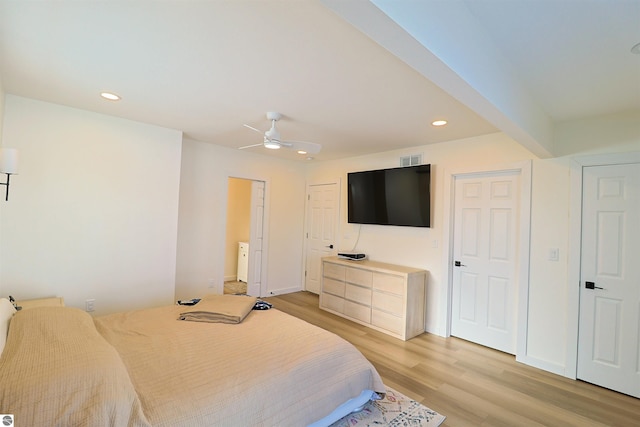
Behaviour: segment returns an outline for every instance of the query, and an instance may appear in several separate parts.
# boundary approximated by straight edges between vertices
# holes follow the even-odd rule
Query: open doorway
[[[223,294],[245,294],[255,296],[262,296],[264,283],[262,269],[263,261],[264,229],[263,225],[264,217],[265,182],[248,179],[229,177],[228,182],[224,274],[224,283]]]
[[[224,282],[224,294],[247,294],[248,266],[248,247],[250,238],[251,220],[251,192],[252,180],[229,177],[228,181],[226,234],[225,247]]]

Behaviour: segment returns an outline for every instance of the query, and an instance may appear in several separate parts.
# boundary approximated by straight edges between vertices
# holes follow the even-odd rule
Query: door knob
[[[603,289],[605,288],[595,286],[595,284],[594,282],[586,281],[585,284],[586,289]]]
[[[333,244],[331,244],[325,247],[332,249],[333,249],[334,245]]]
[[[454,261],[454,266],[459,267],[465,267],[467,266],[463,264],[459,261]]]

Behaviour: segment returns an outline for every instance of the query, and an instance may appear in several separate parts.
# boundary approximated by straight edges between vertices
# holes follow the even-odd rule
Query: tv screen
[[[348,223],[425,227],[430,227],[430,165],[419,165],[416,166],[348,173]]]

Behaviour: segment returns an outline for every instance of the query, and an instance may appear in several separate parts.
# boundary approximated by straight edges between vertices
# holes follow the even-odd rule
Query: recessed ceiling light
[[[445,120],[436,120],[431,123],[434,126],[443,126],[447,124],[447,121]]]
[[[105,99],[112,101],[118,101],[122,98],[116,94],[109,92],[101,92],[100,95],[102,97]]]
[[[638,54],[640,55],[640,43],[636,43],[631,49],[631,53]]]
[[[307,154],[307,152],[303,150],[298,150],[297,153],[302,155]]]

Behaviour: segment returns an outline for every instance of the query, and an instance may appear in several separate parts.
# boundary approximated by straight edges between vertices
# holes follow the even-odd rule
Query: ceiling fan
[[[322,149],[321,145],[316,143],[304,141],[283,141],[279,132],[276,128],[276,122],[282,118],[281,114],[277,112],[267,112],[266,115],[267,119],[271,121],[271,128],[264,132],[246,124],[244,126],[263,135],[263,142],[259,144],[255,144],[241,147],[238,149],[243,149],[261,146],[271,149],[279,149],[283,147],[295,150],[302,154],[316,154]]]

